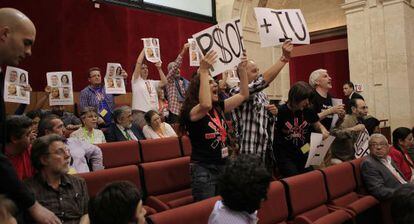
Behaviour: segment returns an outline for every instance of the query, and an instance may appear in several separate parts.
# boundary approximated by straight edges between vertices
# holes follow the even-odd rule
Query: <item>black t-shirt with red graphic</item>
[[[309,108],[307,108],[301,111],[297,111],[293,112],[288,108],[287,104],[283,104],[285,105],[280,106],[277,117],[277,129],[276,142],[277,150],[283,150],[287,154],[295,156],[301,153],[300,148],[307,143],[310,143],[310,137],[312,124],[318,121],[319,118],[316,112]]]
[[[194,122],[188,120],[186,125],[189,133],[189,137],[191,141],[192,148],[191,161],[198,162],[210,164],[224,164],[227,158],[222,158],[222,149],[225,144],[225,138],[223,142],[222,140],[223,130],[220,131],[220,125],[226,130],[227,128],[223,113],[224,109],[224,101],[220,101],[213,104],[213,109],[205,116],[199,120]],[[218,115],[220,122],[214,118]],[[213,111],[216,110],[216,113]]]

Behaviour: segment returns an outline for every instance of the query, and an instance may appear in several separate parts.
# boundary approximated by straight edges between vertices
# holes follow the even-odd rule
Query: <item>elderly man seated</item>
[[[30,178],[25,181],[26,186],[32,191],[39,203],[49,209],[59,218],[62,223],[78,223],[87,212],[89,198],[85,181],[78,177],[67,174],[69,169],[70,157],[69,150],[64,142],[65,140],[62,136],[55,134],[51,134],[39,138],[33,142],[31,158],[32,164],[37,171],[37,173],[34,177]]]
[[[366,156],[363,161],[361,165],[361,172],[362,178],[369,193],[375,197],[380,200],[385,200],[389,199],[398,188],[403,184],[407,183],[404,179],[402,174],[393,161],[389,155],[390,150],[388,142],[385,136],[381,134],[373,134],[369,141],[369,145],[370,155]]]
[[[107,130],[105,132],[105,137],[107,142],[114,142],[121,141],[136,140],[145,139],[145,138],[142,132],[133,122],[132,113],[132,109],[128,106],[122,106],[117,108],[113,112],[113,119],[114,123],[111,123]]]

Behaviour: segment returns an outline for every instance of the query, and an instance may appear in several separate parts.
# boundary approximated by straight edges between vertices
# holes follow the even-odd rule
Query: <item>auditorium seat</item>
[[[189,156],[191,155],[192,149],[191,143],[189,137],[185,135],[180,138],[181,147],[183,156]]]
[[[213,209],[216,202],[221,199],[218,195],[217,197],[210,198],[202,201],[176,208],[172,209],[162,212],[149,216],[148,224],[206,224]]]
[[[139,149],[139,145],[137,141],[122,141],[120,142],[113,142],[109,143],[97,144],[98,147],[100,147],[103,155],[103,163],[106,168],[110,168],[123,166],[130,165],[137,165],[140,161]]]
[[[168,138],[141,140],[140,139],[139,143],[141,147],[141,156],[142,162],[151,162],[170,159],[177,158],[181,156],[181,152],[180,145],[178,137],[168,137]]]
[[[285,224],[288,217],[288,208],[287,203],[284,186],[280,181],[274,181],[270,184],[267,195],[267,199],[261,203],[261,207],[258,211],[258,216],[259,220],[258,224]]]
[[[126,166],[101,170],[96,171],[87,173],[76,174],[85,179],[87,185],[89,197],[95,197],[98,192],[100,191],[108,184],[115,181],[129,181],[133,183],[137,188],[141,190],[141,186],[139,170],[136,165],[130,165]],[[147,211],[148,215],[156,213],[156,210],[148,206],[144,206]]]
[[[327,187],[329,200],[329,204],[336,206],[343,207],[348,209],[352,211],[353,215],[360,214],[369,209],[379,204],[379,201],[370,195],[360,195],[355,192],[357,187],[356,180],[351,163],[345,162],[332,166],[328,167],[324,169],[320,170],[324,175]]]
[[[368,194],[368,193],[363,182],[360,169],[361,164],[363,160],[363,158],[359,158],[351,161],[350,162],[353,167],[354,177],[355,175],[357,186],[357,193],[364,194]]]
[[[351,219],[352,217],[349,213],[344,210],[330,207],[326,204],[328,199],[324,181],[322,173],[318,171],[312,171],[307,173],[280,180],[286,187],[290,204],[290,218],[295,221],[289,223],[302,224],[315,223],[336,224],[343,223]]]
[[[189,170],[190,157],[179,157],[181,158],[145,163],[141,163],[140,166],[143,172],[144,184],[147,195],[146,203],[158,211],[162,211],[188,204],[193,202],[190,185],[191,181]]]

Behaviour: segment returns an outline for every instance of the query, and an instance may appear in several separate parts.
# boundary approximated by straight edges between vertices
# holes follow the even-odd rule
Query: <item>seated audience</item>
[[[219,101],[217,84],[210,75],[209,70],[212,64],[214,64],[217,58],[217,53],[213,51],[206,54],[201,61],[198,74],[194,76],[190,84],[186,98],[183,104],[180,120],[180,127],[183,133],[188,132],[192,147],[190,170],[192,181],[191,187],[193,196],[195,201],[203,200],[217,195],[217,178],[222,172],[227,161],[229,154],[227,146],[227,126],[224,117],[224,113],[228,113],[243,103],[249,96],[247,81],[246,69],[247,59],[244,57],[239,65],[238,70],[241,82],[241,92],[223,101]]]
[[[280,107],[277,116],[276,130],[278,130],[276,134],[275,149],[276,157],[280,173],[285,177],[293,176],[312,170],[312,167],[305,168],[306,161],[309,153],[309,149],[311,130],[315,129],[323,134],[324,138],[328,137],[329,133],[323,125],[319,122],[319,118],[316,112],[309,108],[310,105],[309,100],[313,91],[312,87],[307,83],[301,81],[294,84],[289,91],[288,96],[288,102]]]
[[[122,181],[118,182],[114,182],[109,184],[101,191],[97,194],[95,198],[91,199],[89,203],[89,219],[91,224],[127,224],[131,223],[142,224],[146,223],[144,218],[146,211],[142,203],[141,195],[135,185],[127,181]]]
[[[414,185],[412,184],[407,184],[398,188],[394,193],[391,199],[391,214],[394,224],[413,224],[414,222]]]
[[[363,123],[369,134],[370,135],[372,135],[374,133],[380,133],[380,121],[376,118],[372,116],[368,115],[363,118]]]
[[[392,132],[393,140],[393,146],[391,146],[389,155],[395,163],[400,171],[402,172],[403,176],[408,183],[414,181],[413,175],[413,171],[414,165],[412,160],[408,153],[408,149],[413,146],[413,135],[411,132],[411,130],[405,127],[400,127],[396,129]]]
[[[209,220],[209,224],[254,224],[258,222],[257,211],[260,207],[262,201],[266,199],[267,191],[272,178],[260,158],[255,155],[251,155],[241,154],[227,164],[222,175],[218,178],[218,187],[222,200],[217,201],[211,214]]]
[[[17,208],[13,201],[5,197],[4,195],[0,195],[0,223],[3,224],[17,224],[15,217],[17,214]]]
[[[169,115],[168,105],[168,101],[166,100],[163,88],[158,88],[157,92],[158,98],[158,112],[161,117],[162,121],[165,122]]]
[[[113,117],[114,123],[111,123],[107,130],[105,132],[105,137],[107,142],[112,142],[123,141],[134,140],[139,141],[137,140],[145,139],[143,134],[141,130],[133,123],[132,114],[132,109],[128,106],[122,106],[117,108],[113,112]]]
[[[33,166],[37,172],[33,177],[25,180],[25,184],[32,192],[40,203],[51,211],[60,219],[62,223],[69,223],[78,224],[83,216],[87,213],[88,200],[89,200],[86,182],[81,178],[68,174],[70,159],[70,154],[69,150],[64,143],[65,139],[61,136],[54,134],[50,134],[36,139],[32,147],[31,161]]]
[[[32,166],[30,161],[31,147],[32,121],[31,119],[23,115],[13,115],[6,118],[6,141],[5,154],[9,159],[13,166],[20,180],[33,176],[33,171]]]
[[[75,138],[69,138],[64,141],[66,146],[69,150],[71,156],[73,160],[72,168],[74,168],[77,173],[82,173],[90,171],[88,164],[88,162],[91,166],[93,171],[103,169],[103,162],[102,153],[99,147],[93,145],[88,142],[85,142]],[[39,124],[39,130],[38,132],[39,136],[49,135],[52,134],[56,134],[63,137],[64,125],[60,118],[55,115],[49,115],[42,119]]]
[[[354,144],[357,140],[361,132],[365,131],[365,127],[363,118],[368,114],[368,108],[364,100],[360,99],[352,99],[350,103],[352,114],[347,114],[344,119],[339,119],[335,127],[332,131],[332,135],[336,137],[332,144],[330,149],[332,153],[332,158],[331,163],[336,164],[340,163],[344,161],[349,161],[355,158],[355,153]]]
[[[97,144],[104,143],[106,142],[105,137],[102,131],[98,129],[97,128],[97,124],[98,116],[94,107],[86,107],[81,111],[80,115],[83,126],[77,130],[71,133],[70,137],[72,138],[76,138],[82,141],[88,142],[92,144]]]
[[[168,123],[164,122],[162,122],[161,118],[157,112],[152,110],[151,110],[146,113],[144,117],[147,123],[148,124],[143,127],[143,135],[144,133],[146,139],[153,139],[171,137],[176,137],[177,135],[174,130]]]
[[[134,125],[135,125],[141,129],[146,125],[144,117],[144,114],[150,110],[158,111],[158,100],[157,89],[164,87],[167,82],[167,80],[161,66],[161,62],[154,63],[157,69],[161,80],[148,80],[148,68],[147,64],[143,63],[144,59],[144,50],[143,48],[137,59],[131,82],[132,88],[132,99],[133,121]]]
[[[60,117],[60,118],[63,122],[66,129],[71,131],[76,130],[82,126],[81,120],[72,113],[71,113],[67,111],[66,110],[65,106],[61,105],[55,105],[57,106],[52,106],[50,107],[51,109],[50,113],[54,114]],[[46,110],[44,113],[48,113]]]
[[[370,154],[364,157],[363,161],[361,164],[361,175],[367,189],[370,194],[371,194],[379,200],[386,200],[390,198],[396,189],[402,185],[407,183],[404,178],[403,174],[398,168],[389,155],[390,149],[387,140],[385,136],[381,134],[373,134],[369,141],[369,146]]]

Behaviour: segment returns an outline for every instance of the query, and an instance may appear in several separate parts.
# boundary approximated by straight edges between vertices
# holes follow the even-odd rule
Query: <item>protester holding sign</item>
[[[269,100],[267,96],[263,91],[274,80],[290,58],[291,51],[293,50],[293,45],[287,40],[282,47],[282,57],[273,65],[260,75],[257,65],[253,61],[249,60],[247,66],[247,74],[249,85],[249,91],[250,95],[249,99],[240,106],[234,110],[232,114],[235,127],[239,141],[240,153],[247,154],[256,154],[262,159],[267,161],[266,165],[269,170],[272,168],[274,162],[273,149],[272,150],[274,131],[274,114],[270,113],[271,105],[269,105]],[[239,93],[241,89],[238,86],[230,90],[230,95],[234,95]]]
[[[148,80],[148,66],[143,62],[144,58],[144,48],[139,55],[137,59],[131,82],[132,90],[132,103],[133,123],[141,129],[147,124],[144,117],[145,113],[151,110],[158,111],[158,100],[157,89],[163,87],[167,84],[167,80],[163,71],[161,67],[162,62],[160,61],[156,62],[155,65],[158,71],[161,80]]]
[[[188,130],[192,148],[191,162],[192,192],[195,202],[217,195],[217,178],[222,172],[228,156],[228,150],[226,145],[227,131],[227,126],[224,120],[224,114],[231,111],[243,103],[249,96],[246,73],[247,60],[243,59],[238,68],[241,82],[241,92],[223,101],[219,101],[218,96],[218,85],[210,75],[209,70],[215,62],[217,58],[217,52],[211,51],[204,56],[200,63],[198,73],[192,78],[186,98],[183,104],[180,120],[180,127],[184,134]]]
[[[287,103],[280,107],[277,117],[277,131],[275,144],[276,156],[278,163],[279,170],[283,177],[287,177],[297,175],[311,170],[313,168],[304,168],[308,157],[310,146],[310,142],[311,128],[321,132],[324,140],[329,137],[329,133],[323,125],[319,121],[319,117],[313,110],[309,108],[309,100],[313,91],[312,87],[307,83],[301,81],[294,84],[289,91]]]

